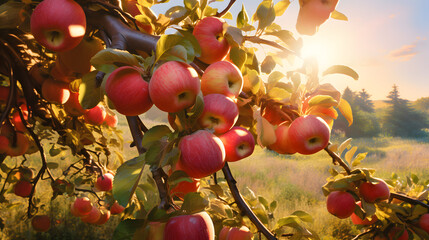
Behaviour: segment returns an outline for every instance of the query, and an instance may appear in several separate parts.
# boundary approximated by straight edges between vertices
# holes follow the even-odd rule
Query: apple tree
[[[53,199],[62,194],[71,198],[70,212],[84,222],[99,225],[106,223],[112,214],[121,214],[122,220],[115,232],[113,239],[216,239],[282,239],[319,239],[317,232],[306,228],[304,223],[313,221],[311,215],[301,211],[279,218],[274,217],[277,201],[270,202],[251,193],[241,195],[229,166],[253,153],[255,145],[283,154],[312,154],[324,150],[333,161],[332,176],[322,188],[326,196],[328,212],[340,218],[351,218],[354,224],[362,226],[362,232],[354,239],[429,239],[429,218],[425,183],[413,176],[405,181],[396,176],[388,180],[376,179],[375,170],[358,167],[366,155],[350,145],[350,139],[340,144],[330,143],[331,126],[340,112],[351,125],[353,118],[350,106],[333,85],[319,81],[328,74],[343,74],[357,80],[359,75],[348,66],[336,65],[320,71],[316,60],[301,57],[302,39],[275,23],[276,17],[282,16],[290,4],[290,0],[262,0],[251,17],[243,6],[236,17],[229,12],[236,0],[228,0],[224,9],[214,9],[207,0],[184,0],[182,5],[173,6],[158,16],[150,8],[156,4],[166,4],[167,0],[86,0],[22,0],[3,3],[0,7],[0,85],[1,122],[0,143],[1,183],[0,202],[7,205],[10,192],[27,200],[27,215],[36,231],[48,231],[52,220],[45,214],[37,194],[41,182],[50,182]],[[328,18],[348,19],[335,9],[339,0],[299,0],[300,7],[296,28],[301,35],[313,35]],[[125,115],[138,156],[124,160],[122,133],[116,129],[118,121],[116,114]],[[152,108],[158,108],[168,116],[169,125],[162,124],[148,128],[139,116]],[[32,165],[26,158],[37,155],[38,163]],[[65,165],[60,159],[73,158]],[[265,55],[259,51],[256,45],[264,48]]]

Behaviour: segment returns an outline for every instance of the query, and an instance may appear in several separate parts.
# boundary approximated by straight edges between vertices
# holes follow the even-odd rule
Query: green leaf
[[[272,87],[268,92],[268,96],[273,99],[281,101],[282,100],[290,98],[291,94],[291,93],[284,89],[277,87]]]
[[[341,65],[335,65],[330,67],[323,72],[322,76],[325,76],[329,74],[342,74],[347,75],[351,77],[355,80],[359,80],[359,76],[354,70],[347,66]]]
[[[91,65],[93,65],[96,69],[101,71],[102,66],[105,65],[112,65],[121,66],[125,65],[136,66],[140,66],[138,61],[136,57],[127,51],[123,50],[108,48],[107,48],[100,51],[91,58]]]
[[[246,11],[245,8],[244,4],[242,4],[242,8],[237,17],[237,27],[241,29],[243,27],[247,26],[248,24],[249,19]]]
[[[291,214],[297,216],[302,220],[302,221],[312,223],[314,222],[314,220],[311,215],[303,211],[295,211],[295,212]]]
[[[230,51],[230,58],[235,65],[240,69],[243,67],[246,61],[247,56],[246,51],[238,47],[232,47]]]
[[[193,34],[192,33],[192,32],[181,30],[183,29],[177,29],[179,33],[185,37],[187,41],[189,41],[192,45],[195,57],[200,57],[201,55],[201,48],[197,40]]]
[[[273,69],[275,68],[276,64],[276,63],[273,57],[271,56],[266,56],[262,63],[261,64],[261,70],[263,73],[270,74]]]
[[[269,208],[268,204],[269,204],[267,200],[263,197],[262,196],[258,196],[258,199],[261,204],[266,208],[264,209],[268,209]]]
[[[145,148],[149,148],[152,143],[159,140],[165,136],[171,133],[171,131],[169,127],[165,125],[157,125],[147,130],[149,131],[145,132],[142,140],[142,146]]]
[[[366,157],[368,153],[366,152],[364,153],[359,153],[355,158],[352,163],[352,166],[355,167],[359,165],[364,158],[365,160],[365,156]]]
[[[135,234],[136,230],[145,225],[145,219],[127,219],[122,221],[117,225],[112,238],[114,240],[129,240],[133,239],[133,235]]]
[[[411,176],[412,181],[414,184],[418,184],[419,180],[418,176],[412,173]]]
[[[125,207],[127,206],[137,187],[142,175],[145,164],[145,153],[139,156],[127,161],[120,166],[117,170],[113,183],[113,190],[112,190],[114,198],[118,201],[119,204]]]
[[[166,11],[165,16],[169,18],[170,18],[170,24],[177,24],[189,16],[190,11],[186,8],[182,6],[174,6]]]
[[[99,102],[103,100],[104,96],[104,91],[99,87],[97,87],[95,78],[97,74],[98,71],[93,71],[89,73],[88,73],[83,76],[82,81],[79,88],[79,102],[84,109],[90,109],[96,106]]]
[[[268,86],[267,88],[269,89],[275,86],[277,82],[281,80],[281,79],[285,77],[286,76],[282,73],[278,71],[275,71],[271,73],[268,78],[267,83],[268,81]]]
[[[263,29],[269,26],[274,20],[276,15],[272,0],[265,0],[260,3],[260,4],[257,9],[255,14],[253,16],[253,21],[259,21],[258,28],[259,29]]]
[[[261,87],[262,81],[259,76],[258,72],[254,70],[251,70],[247,72],[247,77],[251,85],[251,91],[254,95],[255,94],[258,92]]]
[[[341,13],[337,11],[335,10],[332,12],[330,17],[334,19],[339,20],[348,21],[347,15],[346,17],[343,13]]]
[[[156,62],[165,54],[172,48],[180,44],[180,43],[183,39],[183,37],[178,35],[162,35],[158,41],[157,43],[156,50]]]
[[[283,15],[286,10],[289,6],[290,4],[290,0],[282,0],[276,4],[275,5],[274,7],[275,11],[275,15],[278,16],[279,16]]]
[[[269,207],[269,211],[272,212],[274,212],[277,207],[278,204],[277,201],[276,202],[275,200],[271,202]]]
[[[55,162],[47,162],[47,167],[50,169],[55,169],[59,167],[59,164]]]
[[[186,212],[187,214],[191,214],[200,212],[204,210],[209,204],[208,200],[205,199],[202,195],[202,193],[196,192],[192,192],[185,195],[183,204],[182,205],[181,210]]]
[[[301,224],[301,221],[299,217],[297,216],[291,215],[293,216],[284,217],[278,220],[276,225],[275,229],[278,229],[285,226],[290,226],[295,224],[297,225]]]
[[[168,181],[168,183],[170,187],[170,188],[174,188],[179,183],[184,181],[192,183],[194,181],[186,174],[187,173],[181,170],[177,170],[179,171],[175,171],[169,176]]]

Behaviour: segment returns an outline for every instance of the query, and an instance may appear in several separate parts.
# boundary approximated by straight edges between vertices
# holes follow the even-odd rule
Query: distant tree
[[[414,103],[414,107],[418,110],[422,111],[427,112],[429,113],[429,97],[424,97],[417,99]]]
[[[362,89],[355,97],[355,104],[358,105],[361,110],[364,111],[371,113],[374,113],[374,103],[370,99],[371,95],[364,89]]]
[[[408,137],[418,137],[423,135],[423,129],[429,127],[427,116],[423,113],[419,111],[412,107],[408,100],[402,99],[400,96],[398,86],[394,85],[392,91],[388,94],[386,102],[390,105],[382,119],[382,129],[384,133],[391,136]]]

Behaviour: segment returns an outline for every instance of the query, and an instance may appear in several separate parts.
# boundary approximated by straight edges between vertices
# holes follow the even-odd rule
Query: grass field
[[[322,193],[321,188],[329,174],[328,170],[332,166],[332,162],[327,153],[321,152],[311,156],[298,155],[284,156],[257,147],[254,154],[250,157],[241,161],[229,164],[241,190],[250,188],[258,195],[264,196],[268,201],[278,200],[278,207],[274,214],[278,218],[289,215],[297,210],[302,210],[311,214],[314,218],[314,223],[307,226],[319,233],[322,239],[351,239],[352,235],[358,232],[349,219],[340,220],[332,216],[326,211],[325,198]],[[9,193],[6,197],[16,204],[9,209],[1,208],[0,217],[5,220],[6,227],[0,234],[0,239],[109,239],[120,218],[114,217],[106,226],[94,226],[85,224],[70,215],[68,205],[68,199],[60,197],[44,208],[50,209],[51,215],[55,221],[54,226],[49,233],[36,234],[31,230],[29,221],[24,221],[27,203]],[[388,179],[394,172],[403,178],[413,172],[420,178],[427,179],[429,175],[429,144],[427,140],[413,140],[394,138],[375,138],[371,139],[354,139],[351,144],[359,147],[359,152],[369,152],[367,158],[362,162],[362,166],[377,169],[375,176]],[[128,134],[124,134],[125,146],[125,158],[129,159],[137,155],[137,151],[128,147],[132,137]],[[120,128],[127,132],[125,119],[121,119]],[[158,123],[157,122],[145,121],[149,127]],[[340,143],[343,139],[334,139],[333,143]],[[39,188],[50,188],[45,184]]]

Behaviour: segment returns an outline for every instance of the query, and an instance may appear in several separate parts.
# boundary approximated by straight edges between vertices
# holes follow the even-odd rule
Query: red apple
[[[81,220],[84,222],[92,224],[94,224],[98,222],[101,216],[101,213],[99,209],[94,205],[93,205],[91,210],[90,211],[87,215],[81,216]]]
[[[203,128],[214,129],[216,134],[221,134],[226,132],[231,129],[238,119],[239,111],[237,106],[232,99],[224,95],[220,94],[210,94],[205,96],[204,97],[204,109],[199,119],[199,123]]]
[[[291,142],[291,147],[299,153],[308,155],[313,154],[323,149],[328,145],[330,137],[330,129],[326,122],[321,118],[317,116],[313,115],[307,115],[296,118],[291,124],[288,131],[288,136]]]
[[[101,209],[100,207],[100,211],[99,209],[101,215],[98,221],[94,223],[97,225],[102,225],[106,223],[110,218],[111,213],[110,212],[110,211],[106,209],[103,206]]]
[[[123,66],[113,71],[107,79],[105,89],[106,89],[106,93],[118,112],[127,116],[134,116],[139,115],[149,110],[153,105],[149,95],[149,84],[142,78],[143,71],[137,67]]]
[[[265,107],[263,111],[262,116],[267,120],[273,125],[279,125],[284,122],[290,120],[282,110],[280,106],[276,105],[269,105]]]
[[[15,130],[20,132],[24,132],[27,130],[20,116],[18,111],[15,111],[12,115],[11,122],[13,123]],[[24,104],[20,106],[24,119],[24,120],[28,120],[28,110],[27,112],[26,107]]]
[[[224,226],[221,230],[219,234],[219,240],[227,240],[227,236],[229,232],[231,229],[232,228],[228,226]]]
[[[370,182],[366,182],[362,183],[359,187],[359,191],[360,195],[366,202],[371,203],[380,202],[378,201],[387,200],[390,196],[390,191],[386,183],[381,179],[377,179],[379,183],[373,184]]]
[[[240,70],[233,64],[229,62],[225,61],[219,61],[210,65],[205,71],[201,78],[201,90],[204,96],[205,95],[216,93],[222,94],[234,99],[239,95],[243,87],[243,77]]]
[[[24,180],[19,180],[14,186],[14,191],[15,195],[22,197],[28,197],[31,193],[33,185],[28,181]]]
[[[58,57],[50,71],[50,76],[51,74],[52,78],[58,81],[68,83],[72,82],[77,77],[73,77],[72,74],[71,70],[66,67],[61,61]]]
[[[342,219],[350,217],[353,213],[355,209],[356,205],[355,200],[351,194],[346,192],[340,191],[334,191],[329,194],[327,198],[327,206],[328,212]]]
[[[223,19],[215,17],[205,17],[198,22],[193,30],[193,34],[197,40],[201,48],[201,55],[198,59],[205,63],[210,64],[223,60],[229,53],[230,47],[227,40],[224,35],[224,25],[225,21]]]
[[[208,131],[203,130],[199,130],[191,135],[184,136],[179,143],[179,149],[181,152],[180,160],[178,162],[179,169],[185,171],[190,177],[197,178],[202,178],[212,174],[220,170],[224,166],[225,156],[225,149],[220,139]]]
[[[45,99],[50,102],[61,104],[63,104],[67,102],[70,96],[69,84],[64,82],[58,81],[51,79],[47,79],[43,82],[42,87],[42,94]]]
[[[114,128],[117,126],[118,122],[118,117],[114,114],[112,115],[107,113],[106,117],[104,121],[105,122],[107,126]]]
[[[399,227],[395,227],[391,229],[388,234],[389,238],[389,240],[407,240],[409,239],[409,235],[407,229],[404,229]],[[402,234],[400,233],[401,231],[402,233]]]
[[[122,206],[116,201],[115,201],[111,207],[110,210],[112,215],[114,215],[119,214],[123,212],[125,208]]]
[[[6,102],[8,99],[9,94],[10,90],[10,87],[8,87],[0,86],[0,103],[2,102]]]
[[[98,105],[96,106],[85,113],[84,116],[85,121],[90,124],[99,126],[100,124],[101,126],[104,121],[106,116],[106,112],[103,106],[102,105]]]
[[[429,234],[429,214],[427,213],[422,215],[421,215],[419,219],[419,227],[425,231]]]
[[[89,198],[85,197],[80,197],[82,198],[77,198],[73,204],[73,206],[74,210],[71,212],[75,211],[80,216],[88,215],[91,211],[93,207],[92,203]]]
[[[112,189],[113,185],[113,181],[114,177],[112,174],[108,173],[107,173],[102,176],[99,176],[97,179],[96,184],[95,182],[95,187],[101,191],[109,191]]]
[[[229,232],[228,233],[226,240],[251,240],[253,236],[253,235],[250,231],[246,226],[243,226],[239,228],[235,227],[231,228]]]
[[[166,112],[178,112],[195,104],[196,97],[200,90],[200,81],[197,73],[190,65],[175,61],[170,61],[163,64],[155,70],[149,84],[149,89],[150,97],[157,108]]]
[[[0,154],[7,154],[5,153],[9,150],[9,146],[10,142],[8,138],[6,136],[0,135]]]
[[[51,223],[50,218],[49,216],[45,215],[37,215],[33,217],[31,223],[34,230],[38,232],[47,232],[50,228]]]
[[[353,224],[358,225],[370,225],[376,222],[378,219],[376,215],[373,215],[370,221],[368,218],[362,219],[357,215],[354,212],[351,216],[351,221],[352,219]],[[362,207],[362,204],[360,200],[357,204],[360,207]]]
[[[335,10],[338,0],[309,0],[307,1],[303,1],[303,4],[300,9],[298,16],[296,27],[297,31],[301,34],[306,35],[314,35],[317,31],[319,26],[325,22],[329,18],[331,13]]]
[[[168,221],[165,227],[164,232],[164,240],[215,240],[214,226],[212,221],[209,215],[205,212],[201,212],[196,214],[188,215],[184,215],[173,217]]]
[[[86,19],[85,14],[81,6],[73,0],[44,0],[37,5],[32,14],[30,23],[31,25],[31,32],[35,38],[40,44],[49,49],[57,52],[70,50],[78,45],[84,36],[86,29]]]
[[[223,144],[225,148],[225,160],[230,162],[234,162],[249,156],[253,153],[255,145],[255,141],[253,136],[247,129],[237,126],[235,126],[225,133],[219,137]]]
[[[64,109],[69,115],[74,116],[80,116],[85,114],[89,110],[83,108],[79,102],[79,93],[77,92],[71,92],[68,100],[64,105]]]
[[[276,141],[275,143],[268,146],[268,148],[280,154],[292,154],[296,153],[296,151],[292,146],[292,141],[289,136],[288,131],[289,133],[289,123],[287,122],[281,123],[283,124],[278,125],[276,129],[275,130],[276,137]]]
[[[179,183],[173,188],[170,190],[170,194],[174,196],[176,196],[182,199],[184,199],[185,195],[188,193],[193,192],[197,192],[199,189],[200,185],[200,181],[201,180],[192,178],[192,182],[183,181]]]
[[[3,151],[6,155],[14,157],[15,156],[20,156],[26,153],[29,148],[30,143],[26,135],[19,132],[15,132],[16,135],[9,138],[5,136],[0,136],[1,140],[2,141],[4,145],[3,144],[0,148],[0,152],[2,152]],[[13,141],[13,138],[15,138],[15,141]]]

